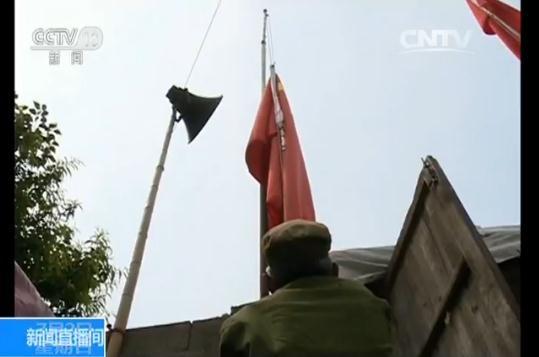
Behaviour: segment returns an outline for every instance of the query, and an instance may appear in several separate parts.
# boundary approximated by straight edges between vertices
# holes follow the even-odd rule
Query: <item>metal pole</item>
[[[141,265],[152,214],[162,173],[164,170],[164,165],[174,125],[176,121],[176,112],[173,107],[172,114],[164,141],[159,161],[155,171],[153,181],[144,212],[132,258],[129,271],[120,303],[114,326],[109,341],[107,351],[107,357],[117,357],[121,349],[123,337],[127,324],[134,294]]]
[[[266,195],[265,186],[260,185],[260,258],[260,297],[268,296],[269,292],[264,275],[266,264],[265,258],[263,253],[262,238],[265,233],[266,233],[268,225],[267,220]],[[266,26],[268,14],[267,9],[264,9],[263,32],[261,44],[261,74],[262,79],[261,88],[263,97],[266,85]]]

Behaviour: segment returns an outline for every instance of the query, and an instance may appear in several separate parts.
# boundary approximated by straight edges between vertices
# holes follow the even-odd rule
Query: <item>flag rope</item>
[[[273,38],[271,28],[271,17],[268,22],[268,30],[269,46],[269,50],[270,66],[273,65],[275,65],[274,57]]]
[[[187,87],[187,85],[190,79],[195,66],[197,62],[202,49],[207,37],[209,32],[217,13],[222,1],[223,0],[219,0],[210,22],[208,26],[205,34],[201,43],[194,61],[192,65],[186,80],[184,87]]]

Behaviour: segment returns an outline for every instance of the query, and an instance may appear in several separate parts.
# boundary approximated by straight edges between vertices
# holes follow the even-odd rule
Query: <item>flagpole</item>
[[[266,232],[268,225],[267,218],[266,195],[265,187],[260,184],[260,243],[259,247],[260,261],[260,297],[268,296],[269,292],[266,280],[264,277],[266,266],[265,258],[263,253],[262,238]],[[263,30],[261,45],[261,77],[262,81],[261,86],[263,97],[266,85],[266,26],[268,14],[267,9],[264,9]]]
[[[114,327],[112,330],[107,350],[107,357],[117,357],[121,349],[123,337],[125,332],[141,265],[146,241],[160,181],[162,174],[164,170],[164,166],[176,118],[176,111],[173,106],[172,115],[167,130],[158,164],[156,168],[152,184],[144,212],[132,258],[127,278],[116,317]]]

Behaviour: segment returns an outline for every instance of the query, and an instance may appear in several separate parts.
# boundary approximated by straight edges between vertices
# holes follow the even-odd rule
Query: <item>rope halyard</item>
[[[275,66],[273,63],[270,67],[270,80],[273,100],[274,106],[275,120],[279,133],[281,151],[286,151],[286,145],[284,125],[284,116],[280,105],[279,98],[278,94],[279,88],[277,81],[275,70]]]
[[[268,31],[269,45],[269,49],[270,65],[275,65],[274,57],[273,38],[272,32],[271,29],[271,19],[269,19],[268,24]]]
[[[183,88],[186,88],[188,83],[190,79],[195,66],[197,62],[202,49],[207,37],[209,32],[217,13],[222,1],[223,0],[218,0],[218,1],[217,5],[207,29],[199,48],[197,54],[193,63],[190,70]]]

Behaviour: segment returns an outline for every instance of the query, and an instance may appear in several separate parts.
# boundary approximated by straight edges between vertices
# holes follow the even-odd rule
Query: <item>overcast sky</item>
[[[269,9],[276,66],[291,105],[308,170],[318,220],[327,224],[333,235],[333,249],[394,245],[410,204],[423,158],[430,153],[439,161],[475,224],[483,226],[520,224],[520,62],[497,37],[483,35],[465,0],[283,1],[223,0],[188,87],[194,93],[205,96],[225,96],[207,126],[190,146],[182,123],[175,130],[157,200],[129,323],[133,327],[213,317],[229,312],[229,308],[258,298],[258,186],[247,170],[243,155],[260,99],[260,45],[263,7]],[[82,160],[84,164],[66,184],[68,196],[80,200],[84,209],[75,217],[80,240],[88,238],[98,226],[109,231],[117,266],[128,267],[170,114],[170,105],[165,95],[172,84],[182,87],[218,0],[180,1],[54,1],[22,0],[16,2],[16,90],[21,102],[39,101],[48,105],[50,117],[62,129],[61,154]],[[83,65],[72,65],[70,51],[61,52],[60,65],[49,65],[48,51],[32,51],[32,32],[37,28],[79,28],[97,25],[105,38],[100,49],[83,53]],[[464,42],[463,52],[405,52],[400,35],[409,29],[430,32],[435,29],[453,30]],[[115,314],[123,284],[111,300],[108,308]],[[506,1],[519,8],[519,0]],[[407,37],[405,45],[415,41],[415,37]]]

